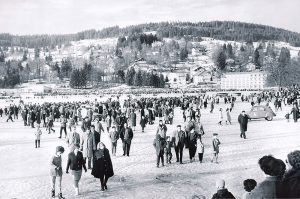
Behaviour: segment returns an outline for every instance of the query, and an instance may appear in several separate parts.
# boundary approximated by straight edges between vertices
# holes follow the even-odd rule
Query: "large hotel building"
[[[260,72],[231,72],[229,73],[225,73],[223,77],[221,79],[221,89],[225,90],[236,89],[247,89],[254,90],[263,89],[265,88],[266,78],[267,77],[266,73]]]

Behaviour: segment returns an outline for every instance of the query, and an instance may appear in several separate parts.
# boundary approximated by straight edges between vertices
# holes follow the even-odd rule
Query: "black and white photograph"
[[[300,8],[300,0],[94,0],[0,0],[0,199],[97,199],[101,198],[116,199],[300,199]]]

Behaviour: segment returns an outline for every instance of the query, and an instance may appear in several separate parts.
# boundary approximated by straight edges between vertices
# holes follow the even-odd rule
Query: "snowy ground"
[[[70,174],[63,174],[63,194],[68,198],[155,198],[190,198],[194,195],[204,195],[210,199],[215,191],[215,180],[221,178],[226,180],[227,187],[238,199],[244,193],[242,183],[244,179],[253,178],[260,182],[263,178],[263,174],[256,163],[262,155],[272,154],[276,157],[285,159],[286,154],[295,149],[299,149],[299,123],[287,122],[283,116],[292,107],[284,107],[272,121],[268,122],[264,120],[250,121],[248,126],[247,141],[239,138],[239,127],[236,119],[241,110],[250,110],[250,104],[238,102],[232,112],[233,124],[220,126],[217,125],[219,106],[224,109],[228,107],[223,102],[216,106],[214,113],[210,115],[209,110],[202,110],[202,121],[206,133],[203,140],[205,145],[204,163],[194,162],[189,164],[188,149],[184,151],[184,165],[173,163],[162,168],[156,168],[156,162],[155,151],[152,145],[158,120],[155,125],[147,126],[145,133],[141,133],[139,126],[134,135],[130,157],[122,157],[121,141],[119,139],[117,150],[117,157],[112,157],[115,176],[109,179],[107,192],[100,192],[100,183],[88,172],[84,173],[80,183],[81,197],[75,197],[72,185],[72,178]],[[65,141],[58,139],[59,124],[55,123],[56,134],[47,134],[44,129],[41,142],[41,148],[35,150],[34,143],[34,129],[23,126],[21,120],[6,123],[6,118],[0,118],[0,152],[1,156],[0,173],[0,198],[16,198],[20,199],[27,198],[50,198],[49,160],[57,145],[61,145],[67,148]],[[219,164],[210,163],[211,151],[211,139],[214,132],[218,132],[221,143]],[[170,134],[177,124],[183,124],[182,115],[179,109],[176,109],[175,117],[173,126],[168,126],[168,134]],[[110,150],[110,145],[106,132],[101,138]],[[63,155],[63,169],[66,165],[67,150]],[[175,157],[175,151],[172,156]]]

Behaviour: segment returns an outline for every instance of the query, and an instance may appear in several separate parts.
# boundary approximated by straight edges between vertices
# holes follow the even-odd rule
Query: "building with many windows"
[[[266,78],[267,77],[266,73],[264,73],[259,71],[257,72],[237,72],[225,73],[223,77],[221,79],[221,89],[225,90],[236,89],[250,89],[252,90],[263,89],[265,88]]]

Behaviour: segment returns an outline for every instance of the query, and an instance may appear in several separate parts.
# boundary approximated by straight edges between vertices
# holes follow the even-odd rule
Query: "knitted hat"
[[[296,169],[300,169],[300,152],[299,150],[295,150],[297,151],[294,151],[290,153],[287,155],[289,163],[292,167]]]

